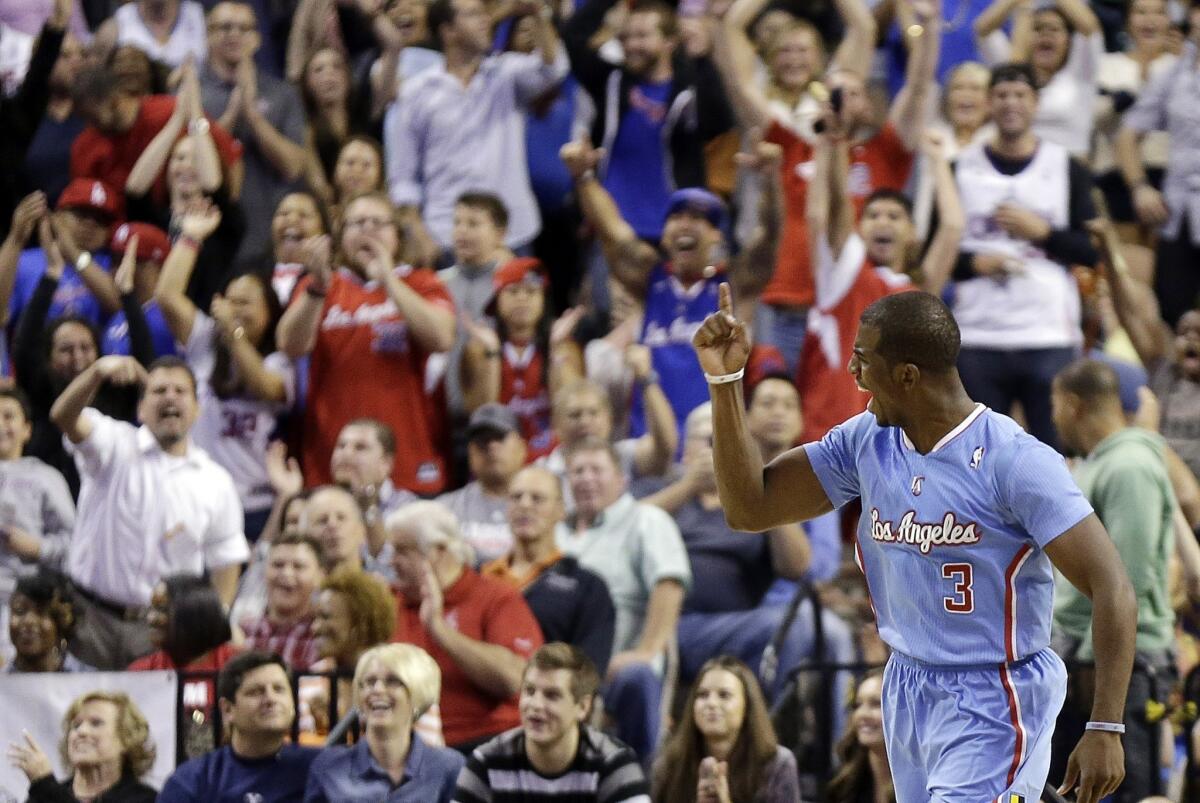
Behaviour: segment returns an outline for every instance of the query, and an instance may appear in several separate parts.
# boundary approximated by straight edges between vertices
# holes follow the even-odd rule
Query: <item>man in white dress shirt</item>
[[[123,669],[137,657],[153,651],[143,613],[160,578],[174,573],[208,574],[226,606],[234,596],[240,565],[249,557],[241,509],[231,476],[190,440],[189,433],[198,413],[195,379],[185,362],[173,357],[160,358],[147,369],[130,357],[108,356],[96,361],[70,384],[51,408],[51,419],[65,434],[80,472],[81,484],[75,533],[66,568],[76,588],[75,603],[82,616],[73,638],[72,652],[88,664],[101,669]],[[143,385],[137,413],[142,426],[137,428],[87,407],[102,383]]]

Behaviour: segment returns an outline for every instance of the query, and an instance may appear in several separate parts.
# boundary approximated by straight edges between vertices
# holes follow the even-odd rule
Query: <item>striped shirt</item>
[[[629,747],[591,727],[581,726],[580,740],[575,760],[567,770],[552,777],[541,775],[527,758],[523,729],[517,728],[501,734],[473,751],[459,777],[454,797],[455,803],[528,803],[536,801],[566,803],[650,803],[648,786],[635,754]]]

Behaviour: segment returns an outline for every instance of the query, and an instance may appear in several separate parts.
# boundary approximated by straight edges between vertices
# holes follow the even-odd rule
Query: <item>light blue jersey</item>
[[[880,427],[868,411],[831,430],[820,442],[805,447],[812,465],[831,502],[838,507],[860,496],[863,510],[858,529],[857,551],[876,613],[881,638],[895,651],[928,665],[959,666],[1014,663],[1049,646],[1054,584],[1052,565],[1042,549],[1093,511],[1071,478],[1061,456],[1022,430],[1010,419],[979,405],[926,455],[919,454],[899,427]]]
[[[1022,431],[1011,419],[979,406],[924,456],[917,452],[899,427],[881,428],[870,411],[848,420],[805,449],[824,490],[836,507],[861,496],[863,511],[858,530],[857,558],[866,575],[881,637],[894,649],[884,674],[882,716],[897,803],[971,803],[1039,800],[1048,773],[1052,732],[1067,687],[1063,662],[1048,648],[1053,605],[1053,573],[1043,547],[1093,512],[1056,452]]]

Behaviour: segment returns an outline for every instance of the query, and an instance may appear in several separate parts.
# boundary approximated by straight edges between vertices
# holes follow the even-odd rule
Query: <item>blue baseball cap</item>
[[[714,194],[702,188],[696,187],[692,187],[677,190],[670,195],[664,220],[681,211],[687,210],[703,215],[714,227],[721,229],[724,220],[725,206],[723,201]]]

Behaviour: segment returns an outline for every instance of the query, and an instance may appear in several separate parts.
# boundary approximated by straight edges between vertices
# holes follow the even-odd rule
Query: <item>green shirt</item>
[[[1164,440],[1156,433],[1130,426],[1106,438],[1072,471],[1075,479],[1109,533],[1129,575],[1136,594],[1138,609],[1136,648],[1139,652],[1164,652],[1171,647],[1174,640],[1174,616],[1169,597],[1168,566],[1174,546],[1173,516],[1175,499],[1163,457]],[[1056,573],[1055,625],[1069,637],[1081,640],[1080,659],[1094,658],[1091,635],[1092,602],[1060,574]]]

